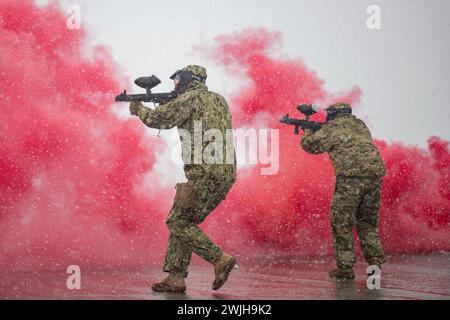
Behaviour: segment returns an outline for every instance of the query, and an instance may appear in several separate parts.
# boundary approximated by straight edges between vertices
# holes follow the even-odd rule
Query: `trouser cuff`
[[[179,271],[169,270],[168,268],[164,267],[163,271],[167,273],[169,273],[170,276],[172,276],[180,278],[186,278],[188,276],[188,272],[186,271]]]
[[[169,272],[169,275],[174,277],[181,278],[186,278],[188,274],[187,272]]]
[[[219,248],[217,251],[217,254],[215,255],[213,260],[209,262],[211,262],[214,266],[217,263],[222,256],[223,254],[223,250]]]

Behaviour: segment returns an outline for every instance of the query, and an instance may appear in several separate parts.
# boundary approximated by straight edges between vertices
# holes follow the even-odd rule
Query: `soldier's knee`
[[[166,224],[168,228],[172,233],[176,233],[176,230],[180,229],[179,228],[179,223],[173,218],[169,216],[167,220],[166,219]]]
[[[172,212],[171,212],[166,220],[166,224],[169,230],[172,231],[176,228],[177,222],[177,216]]]
[[[352,227],[340,226],[336,226],[332,229],[334,229],[334,235],[337,241],[347,242],[348,241],[352,239],[353,239]]]
[[[330,220],[331,218],[331,224],[337,227],[344,228],[351,228],[355,225],[356,220],[353,208],[349,207],[332,207],[331,210]]]
[[[172,227],[173,229],[174,223],[173,219],[169,216],[166,220],[166,225],[171,232],[172,230],[171,231]]]

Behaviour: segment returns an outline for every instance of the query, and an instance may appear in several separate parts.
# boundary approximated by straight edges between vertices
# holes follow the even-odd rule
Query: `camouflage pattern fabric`
[[[189,71],[193,73],[194,75],[205,78],[206,80],[207,76],[206,70],[204,67],[196,65],[190,65],[180,70],[183,71]]]
[[[192,253],[194,252],[212,264],[215,264],[218,258],[223,254],[222,250],[209,239],[198,226],[217,206],[226,196],[232,185],[232,181],[218,181],[214,179],[205,178],[205,179],[192,180],[188,181],[193,183],[198,196],[195,208],[180,208],[175,201],[168,218],[166,222],[170,232],[169,244],[165,259],[164,271],[178,277],[186,277]],[[177,184],[178,189],[180,184]]]
[[[336,110],[352,110],[351,105],[347,103],[342,103],[342,102],[340,103],[336,103],[332,105],[328,106],[331,108],[334,108]]]
[[[381,264],[384,256],[379,239],[378,230],[379,209],[381,186],[381,177],[385,175],[385,167],[378,150],[373,143],[371,135],[364,122],[349,114],[343,114],[330,121],[321,129],[314,133],[307,129],[301,140],[301,145],[306,152],[316,154],[328,152],[331,161],[336,175],[335,189],[331,209],[331,220],[333,243],[337,264],[340,269],[351,269],[355,261],[354,242],[352,231],[355,224],[357,229],[363,252],[367,261],[372,264]]]
[[[338,268],[343,269],[351,269],[355,261],[355,255],[354,242],[352,230],[356,224],[356,227],[362,250],[367,263],[380,265],[383,261],[384,255],[378,234],[379,216],[380,193],[382,184],[381,178],[337,177],[335,184],[335,190],[332,202],[330,216],[334,251]]]
[[[170,231],[169,244],[165,260],[164,270],[175,276],[186,277],[192,251],[196,253],[209,262],[214,263],[222,254],[222,250],[210,241],[198,226],[215,208],[226,196],[236,179],[236,162],[234,149],[225,143],[227,129],[232,129],[231,116],[227,102],[221,95],[210,91],[203,82],[195,80],[188,85],[187,90],[175,99],[152,110],[137,102],[132,102],[129,107],[137,110],[137,114],[146,126],[158,129],[168,129],[177,127],[182,143],[182,155],[185,174],[188,180],[187,184],[178,184],[174,203],[167,220],[167,225]],[[205,159],[198,159],[199,153],[194,140],[200,133],[202,137],[201,151],[205,149],[211,141],[205,138],[205,132],[214,128],[223,138],[223,145],[221,150],[213,150],[213,158],[215,153],[222,155],[222,160],[214,163],[205,163]],[[201,76],[206,77],[206,71],[203,67],[193,65],[185,67]],[[226,163],[226,154],[232,152],[231,162]],[[195,126],[201,124],[201,131],[196,131]],[[186,132],[190,133],[190,141],[187,141]]]
[[[374,144],[369,130],[362,120],[358,119],[352,115],[341,115],[323,126],[322,129],[314,133],[310,130],[306,130],[301,140],[301,145],[306,152],[314,154],[319,154],[327,151],[335,171],[335,176],[362,177],[381,177],[385,175],[385,167],[378,150]]]

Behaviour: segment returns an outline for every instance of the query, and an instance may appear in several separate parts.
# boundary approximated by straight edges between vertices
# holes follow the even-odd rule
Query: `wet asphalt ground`
[[[355,267],[356,279],[352,281],[337,282],[328,278],[328,271],[335,267],[332,257],[316,259],[303,259],[281,258],[275,260],[261,259],[243,264],[238,263],[239,269],[233,270],[227,283],[218,291],[213,291],[210,286],[214,278],[213,268],[205,263],[198,263],[190,268],[190,272],[186,282],[188,288],[186,294],[156,294],[151,292],[150,285],[165,276],[158,267],[113,270],[91,269],[81,269],[81,289],[68,289],[66,282],[69,275],[65,270],[26,272],[6,272],[0,276],[0,299],[143,299],[147,300],[164,299],[290,299],[422,299],[441,299],[450,300],[450,253],[437,253],[433,254],[387,256],[387,261],[383,266],[380,279],[381,289],[367,289],[366,264],[359,259]]]

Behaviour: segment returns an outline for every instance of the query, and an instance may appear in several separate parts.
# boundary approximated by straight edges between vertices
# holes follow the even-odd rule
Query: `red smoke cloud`
[[[158,146],[160,140],[144,138],[144,127],[133,120],[119,120],[111,111],[112,93],[120,91],[118,70],[105,47],[95,47],[88,57],[83,53],[85,37],[84,30],[69,30],[66,26],[66,19],[55,3],[39,9],[30,1],[2,1],[0,5],[0,93],[1,97],[0,170],[0,265],[14,269],[64,267],[70,264],[115,265],[149,262],[150,252],[159,252],[160,243],[166,239],[164,225],[153,228],[158,214],[167,211],[171,204],[164,200],[169,189],[157,195],[150,192],[134,192],[142,189],[144,173],[151,170],[155,156],[150,147]]]
[[[151,187],[143,178],[152,170],[155,160],[155,147],[163,147],[160,139],[144,137],[145,128],[137,119],[121,120],[111,110],[113,95],[121,90],[124,82],[115,63],[105,47],[95,47],[87,56],[84,52],[85,35],[83,30],[66,29],[66,19],[55,4],[38,8],[30,1],[3,0],[0,5],[0,95],[2,99],[0,125],[0,268],[14,270],[37,268],[64,268],[71,264],[113,266],[160,263],[166,247],[167,232],[164,221],[171,204],[174,188],[161,189],[156,180]],[[293,136],[293,128],[279,125],[278,118],[300,102],[326,104],[339,100],[357,103],[361,94],[357,87],[336,96],[325,91],[322,81],[300,61],[273,59],[271,53],[280,42],[282,35],[259,29],[218,37],[213,48],[209,48],[212,57],[228,71],[239,74],[251,84],[239,91],[230,102],[236,127],[257,125],[280,129],[280,168],[277,175],[261,177],[259,165],[240,170],[238,181],[228,198],[202,226],[217,242],[242,259],[247,254],[272,252],[276,255],[307,255],[330,253],[330,233],[328,210],[333,188],[333,172],[327,156],[310,156],[300,149],[298,136]],[[385,179],[381,217],[382,242],[388,252],[405,252],[450,249],[449,218],[450,207],[448,142],[431,137],[428,150],[378,142],[388,168],[388,175]]]
[[[281,35],[261,29],[249,29],[239,33],[216,37],[214,46],[210,50],[210,57],[223,66],[231,74],[240,74],[243,79],[250,80],[250,85],[236,93],[231,102],[234,108],[235,125],[244,127],[252,124],[253,119],[264,113],[267,127],[280,129],[280,170],[276,176],[260,176],[260,166],[240,171],[238,182],[228,200],[232,209],[227,208],[226,215],[233,212],[238,216],[239,224],[252,234],[251,240],[259,247],[281,254],[296,255],[313,255],[331,252],[330,228],[328,216],[334,181],[332,168],[327,156],[313,156],[304,152],[299,145],[299,136],[293,135],[293,128],[279,123],[279,117],[288,111],[296,113],[295,106],[302,102],[326,106],[331,102],[342,101],[357,105],[361,94],[360,89],[356,87],[337,95],[327,92],[322,81],[299,60],[276,59],[272,57],[281,42]],[[397,144],[389,145],[381,140],[377,142],[387,166],[387,175],[384,179],[380,225],[383,245],[388,253],[439,250],[450,250],[450,191],[449,182],[450,166],[448,142],[435,137],[429,139],[429,150]],[[315,116],[317,120],[324,120],[324,113]]]

